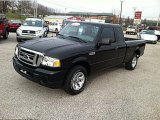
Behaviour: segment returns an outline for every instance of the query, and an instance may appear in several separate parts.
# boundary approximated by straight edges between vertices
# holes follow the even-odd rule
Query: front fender
[[[85,62],[87,62],[87,58],[85,57],[77,57],[79,58],[75,58],[72,62],[72,64],[73,64],[84,61]]]

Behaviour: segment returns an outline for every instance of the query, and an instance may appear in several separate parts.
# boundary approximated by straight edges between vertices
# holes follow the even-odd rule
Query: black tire
[[[48,35],[47,31],[45,31],[43,37],[47,37],[47,33]]]
[[[83,91],[87,81],[87,75],[88,77],[86,69],[83,67],[78,65],[78,66],[73,67],[68,74],[66,78],[66,80],[64,84],[64,89],[67,93],[72,95],[76,95]],[[74,81],[74,78],[77,78],[77,77],[81,72],[82,78],[85,78],[83,80],[79,80],[80,82],[84,80],[83,85],[82,83],[81,88],[80,86],[80,85],[78,82],[78,84],[77,83],[78,79],[75,80],[77,81]],[[77,91],[74,87],[77,85],[79,86],[77,87],[80,87],[80,89],[77,89]],[[80,79],[80,76],[79,77]]]
[[[58,33],[58,29],[56,27],[55,32],[56,33]]]
[[[134,70],[137,65],[138,61],[138,56],[135,54],[134,54],[131,59],[130,61],[125,63],[125,68],[129,70]]]
[[[17,38],[17,42],[21,42],[21,39]]]
[[[155,41],[154,44],[157,44],[157,41]]]
[[[4,36],[3,34],[3,39],[7,39],[9,34],[7,30],[6,29]]]

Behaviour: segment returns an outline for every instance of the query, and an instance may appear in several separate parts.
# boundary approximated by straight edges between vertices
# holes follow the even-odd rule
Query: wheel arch
[[[88,59],[84,57],[80,57],[75,59],[72,61],[72,67],[71,65],[70,69],[77,65],[83,66],[87,71],[88,76],[89,75],[91,71],[91,69],[90,65],[87,60]]]
[[[136,48],[135,52],[136,56],[137,54],[139,58],[140,54],[140,48]]]

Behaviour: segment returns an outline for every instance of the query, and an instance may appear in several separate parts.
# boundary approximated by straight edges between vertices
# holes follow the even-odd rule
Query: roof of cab
[[[120,27],[122,26],[118,24],[106,23],[94,22],[79,21],[70,21],[73,22],[83,23],[92,24],[99,25],[104,26],[102,25],[107,26]]]
[[[25,18],[28,20],[41,20],[43,19],[37,18]]]

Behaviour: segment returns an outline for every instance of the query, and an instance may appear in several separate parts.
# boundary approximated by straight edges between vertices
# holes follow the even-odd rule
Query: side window
[[[114,32],[113,28],[111,28],[105,27],[107,28],[103,28],[103,30],[101,36],[102,39],[106,38],[110,38],[112,43],[116,41],[115,40]]]
[[[118,27],[116,29],[115,27],[116,38],[117,42],[124,42],[124,37],[123,33],[122,28]]]

